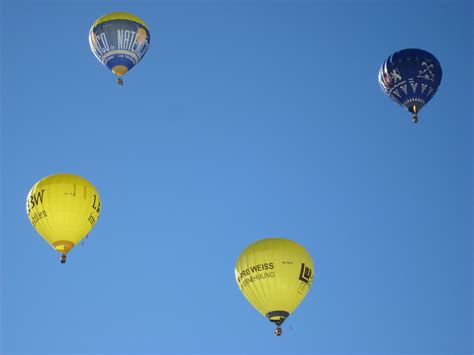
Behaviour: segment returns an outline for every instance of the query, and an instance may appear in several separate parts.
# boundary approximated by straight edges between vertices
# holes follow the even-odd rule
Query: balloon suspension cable
[[[282,328],[279,326],[277,326],[274,332],[274,335],[277,336],[281,336],[282,334]]]
[[[418,118],[416,105],[413,105],[413,115],[412,119],[414,124],[416,124],[418,122]]]
[[[62,264],[66,263],[67,257],[67,255],[66,254],[62,254],[59,260],[60,260],[61,265]]]
[[[119,86],[123,86],[123,78],[122,77],[118,77],[117,82]]]

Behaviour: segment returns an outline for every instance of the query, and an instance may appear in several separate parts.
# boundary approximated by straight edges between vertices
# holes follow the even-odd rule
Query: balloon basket
[[[67,257],[67,255],[66,254],[62,254],[60,257],[60,259],[59,259],[61,264],[62,264],[66,263]]]
[[[281,327],[277,327],[274,332],[274,335],[277,336],[281,336],[282,334],[282,329]]]

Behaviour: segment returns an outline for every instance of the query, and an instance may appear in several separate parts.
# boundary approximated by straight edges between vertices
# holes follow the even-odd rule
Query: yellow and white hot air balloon
[[[282,335],[281,325],[285,320],[297,307],[305,297],[312,283],[314,268],[312,258],[302,246],[291,240],[279,238],[270,238],[257,241],[246,248],[238,258],[235,268],[235,275],[237,283],[241,291],[250,303],[264,316],[276,325],[275,335]]]
[[[99,218],[101,203],[98,192],[90,182],[79,176],[71,174],[55,174],[42,179],[33,186],[27,196],[26,207],[28,218],[36,230],[54,249],[61,253],[60,263],[66,263],[66,254],[88,234]]]

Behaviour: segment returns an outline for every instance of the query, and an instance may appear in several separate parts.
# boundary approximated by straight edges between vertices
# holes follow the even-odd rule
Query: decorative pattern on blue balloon
[[[429,102],[436,92],[441,82],[442,76],[442,71],[440,63],[435,56],[425,50],[417,49],[405,49],[394,53],[384,62],[380,69],[378,78],[382,90],[395,102],[404,107],[414,115],[414,121],[417,122],[417,113]]]

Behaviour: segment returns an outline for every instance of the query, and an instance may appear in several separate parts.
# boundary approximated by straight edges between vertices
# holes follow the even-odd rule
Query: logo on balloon
[[[303,263],[302,263],[300,272],[299,279],[300,280],[308,284],[310,283],[310,281],[312,274],[312,270]]]
[[[31,210],[37,206],[41,203],[42,205],[43,201],[43,196],[45,191],[44,189],[42,190],[37,192],[35,196],[35,194],[31,194],[28,199],[27,202],[27,209],[29,215],[31,211]]]

